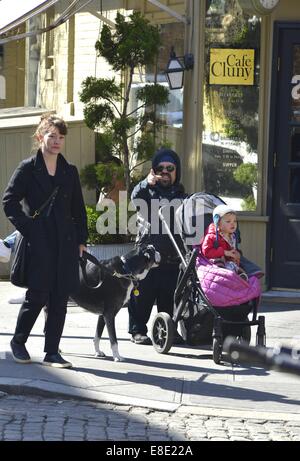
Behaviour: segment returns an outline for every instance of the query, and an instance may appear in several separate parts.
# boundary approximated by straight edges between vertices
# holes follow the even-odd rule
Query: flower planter
[[[134,248],[134,242],[130,242],[132,243],[110,244],[109,244],[88,245],[88,252],[94,256],[99,260],[106,260],[111,258],[117,256],[125,255],[126,254]]]

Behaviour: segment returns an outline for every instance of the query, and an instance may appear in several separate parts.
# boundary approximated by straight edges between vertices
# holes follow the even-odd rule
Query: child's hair
[[[67,133],[67,126],[65,122],[62,118],[55,114],[51,113],[46,113],[41,116],[41,118],[39,124],[34,134],[35,141],[36,139],[37,141],[40,136],[44,136],[49,130],[49,129],[53,127],[58,129],[59,133],[62,135],[66,135]]]

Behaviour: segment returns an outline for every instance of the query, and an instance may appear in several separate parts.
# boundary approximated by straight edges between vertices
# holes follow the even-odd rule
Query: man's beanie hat
[[[167,162],[171,163],[176,164],[176,163],[173,156],[169,154],[165,154],[161,156],[159,160],[159,163],[166,162]]]
[[[178,155],[172,150],[168,148],[161,148],[155,153],[152,159],[152,168],[155,170],[159,163],[166,162],[172,163],[177,166],[176,167],[176,182],[180,181],[181,172],[180,159]]]
[[[214,245],[215,248],[219,247],[218,246],[218,225],[221,218],[228,213],[231,213],[236,214],[236,211],[232,208],[229,206],[225,204],[220,204],[222,205],[218,205],[213,211],[213,221],[215,226],[216,232],[216,241]]]

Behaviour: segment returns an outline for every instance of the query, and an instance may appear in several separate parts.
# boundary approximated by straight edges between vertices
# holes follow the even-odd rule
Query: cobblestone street
[[[260,419],[250,419],[215,417],[194,414],[184,415],[175,413],[156,411],[146,408],[96,403],[81,401],[53,399],[38,397],[9,395],[2,393],[0,401],[0,441],[155,441],[280,441],[300,441],[300,421],[267,421]]]
[[[116,325],[121,351],[126,360],[118,363],[112,361],[108,338],[105,334],[101,346],[108,357],[103,360],[94,357],[91,336],[95,326],[95,316],[75,306],[69,308],[68,319],[61,345],[65,357],[74,364],[71,370],[50,369],[41,365],[43,346],[43,333],[44,319],[41,315],[27,344],[32,358],[32,364],[23,366],[15,363],[12,358],[9,343],[14,328],[19,306],[9,304],[7,300],[15,291],[9,283],[1,282],[0,319],[2,330],[0,337],[0,413],[0,441],[102,441],[101,448],[121,446],[135,442],[132,446],[147,445],[154,441],[154,446],[184,443],[194,447],[198,441],[300,441],[299,390],[299,378],[293,375],[265,369],[255,365],[233,367],[225,363],[215,365],[210,348],[175,347],[167,354],[157,354],[150,346],[136,346],[129,340],[127,331],[128,313],[124,308],[120,311]],[[283,306],[265,306],[263,311],[268,327],[268,345],[286,344],[298,335],[300,316],[300,309]],[[26,445],[10,444],[21,448]]]

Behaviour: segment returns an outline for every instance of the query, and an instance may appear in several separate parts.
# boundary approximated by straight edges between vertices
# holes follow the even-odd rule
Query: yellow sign
[[[210,76],[209,83],[213,85],[254,85],[255,54],[255,49],[233,49],[211,48],[210,51]]]

